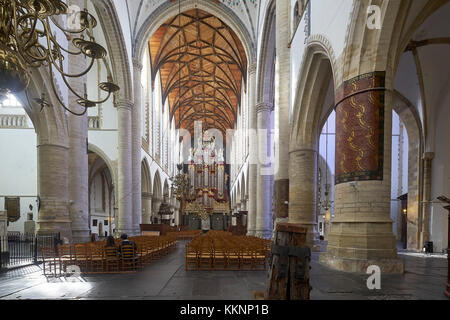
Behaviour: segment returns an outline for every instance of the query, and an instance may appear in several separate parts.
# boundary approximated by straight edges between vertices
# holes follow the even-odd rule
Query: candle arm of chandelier
[[[75,116],[80,116],[84,115],[87,111],[87,109],[88,108],[84,107],[84,111],[81,113],[74,112],[68,108],[60,98],[58,93],[55,87],[54,81],[50,81],[51,83],[52,89],[57,100],[63,108],[72,114],[77,115]],[[50,77],[54,78],[53,77],[53,73],[51,67],[49,68],[50,72]]]
[[[103,99],[96,101],[87,99],[87,98],[80,95],[71,87],[66,78],[66,75],[63,73],[61,73],[63,81],[71,92],[77,97],[82,100],[93,104],[100,104],[106,102],[109,98],[111,94],[111,91],[107,91],[107,96]],[[102,91],[104,91],[103,89]]]
[[[61,26],[52,15],[50,18],[50,19],[55,26],[67,35],[66,33],[75,34],[81,33],[88,29],[85,27],[87,26],[84,26],[80,29],[73,30],[69,29],[67,29]]]

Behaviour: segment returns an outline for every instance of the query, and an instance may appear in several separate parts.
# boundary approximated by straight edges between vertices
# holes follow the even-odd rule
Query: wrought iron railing
[[[0,271],[4,271],[8,269],[25,265],[36,264],[42,262],[41,247],[54,247],[60,240],[60,234],[58,233],[41,234],[37,235],[31,234],[24,234],[16,232],[9,232],[7,236],[0,237]]]

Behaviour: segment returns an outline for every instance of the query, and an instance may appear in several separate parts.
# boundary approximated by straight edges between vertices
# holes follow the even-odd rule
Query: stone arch
[[[333,54],[330,50],[329,42],[320,41],[318,36],[308,42],[303,59],[299,80],[297,84],[297,88],[293,105],[291,135],[291,150],[299,147],[304,148],[317,149],[320,126],[323,122],[323,106],[331,83],[335,88],[335,81],[336,77],[333,68]],[[324,112],[329,114],[332,110],[332,107]]]
[[[141,183],[142,188],[142,192],[148,193],[151,194],[152,192],[152,182],[151,178],[150,167],[146,158],[145,157],[142,161],[141,166],[141,177],[142,185]]]
[[[350,79],[358,75],[374,71],[386,71],[386,86],[388,89],[392,87],[393,78],[400,58],[408,44],[409,40],[413,34],[428,17],[449,1],[443,0],[429,1],[424,7],[405,33],[403,29],[409,17],[409,12],[411,5],[411,1],[407,0],[398,1],[394,0],[383,1],[381,0],[371,0],[369,1],[354,1],[353,4],[352,16],[348,28],[345,43],[345,50],[343,56],[343,63],[342,76],[339,77],[339,83],[345,80]],[[382,20],[380,29],[371,29],[367,28],[367,10],[370,5],[378,5],[381,9],[381,16]]]
[[[318,241],[317,210],[318,153],[320,130],[320,124],[324,111],[324,105],[328,99],[334,101],[334,87],[333,56],[329,42],[324,41],[325,37],[316,35],[307,45],[300,70],[300,74],[294,101],[294,108],[292,113],[291,124],[289,160],[289,220],[295,223],[299,223],[308,229],[307,244],[313,248]]]
[[[115,195],[115,199],[117,199],[117,193],[118,191],[116,185],[117,187],[117,173],[116,168],[111,160],[102,149],[95,145],[91,143],[88,143],[88,150],[93,152],[97,154],[106,164],[112,177]]]
[[[276,6],[275,1],[271,1],[267,8],[265,15],[262,33],[262,38],[259,59],[258,58],[257,91],[256,95],[257,99],[257,102],[265,102],[270,104],[274,103],[273,99],[275,94],[274,92],[275,60],[276,49],[275,20],[275,12]]]
[[[168,17],[176,16],[180,11],[182,12],[197,8],[210,13],[214,15],[228,25],[236,33],[243,44],[248,61],[248,66],[255,62],[256,52],[254,43],[250,34],[242,22],[231,9],[213,1],[207,0],[186,0],[181,2],[180,7],[178,2],[168,1],[161,5],[149,15],[139,30],[136,36],[133,48],[133,57],[136,57],[140,62],[144,56],[145,48],[151,35],[166,21]]]
[[[28,99],[25,92],[22,92],[15,95],[22,105],[32,122],[39,140],[39,144],[43,144],[48,143],[66,146],[68,142],[68,130],[65,112],[58,101],[53,91],[48,89],[52,86],[48,72],[44,68],[30,70],[31,78],[30,84],[28,88]],[[44,93],[51,107],[46,107],[41,111],[39,106],[28,100],[34,97],[39,97]]]
[[[142,223],[147,224],[151,223],[152,201],[152,183],[151,176],[150,167],[146,158],[144,158],[141,163],[141,192],[142,214]]]
[[[393,109],[399,116],[406,129],[408,137],[408,192],[407,215],[407,249],[417,251],[422,248],[421,239],[421,223],[424,209],[420,202],[423,194],[423,181],[422,177],[423,171],[423,166],[421,161],[421,157],[424,153],[425,139],[423,130],[417,110],[411,102],[407,98],[397,91],[394,91]]]
[[[121,26],[118,22],[119,18],[113,1],[107,0],[98,0],[93,2],[95,8],[107,43],[108,51],[114,79],[121,89],[114,95],[115,102],[128,101],[134,101],[133,94],[133,89],[130,64],[125,41]]]
[[[158,170],[156,170],[153,180],[153,188],[152,186],[153,193],[153,197],[157,197],[161,199],[162,197],[162,184],[160,175]]]

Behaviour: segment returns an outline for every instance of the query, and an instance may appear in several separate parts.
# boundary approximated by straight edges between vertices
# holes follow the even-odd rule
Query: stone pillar
[[[152,194],[150,193],[142,193],[142,224],[149,224],[151,223],[152,209]]]
[[[5,211],[0,211],[0,243],[1,241],[0,250],[1,260],[5,260],[9,258],[8,255],[8,249],[9,251],[8,245],[8,241],[5,241],[5,240],[7,236],[7,212]]]
[[[290,10],[290,5],[291,1],[277,1],[276,10],[276,52],[275,81],[276,85],[275,90],[275,153],[274,200],[274,213],[276,217],[275,223],[283,221],[286,222],[288,215],[289,187],[289,173],[288,169],[289,163],[289,111],[290,107],[291,75],[291,57],[289,45],[290,37],[290,23],[291,19]]]
[[[133,228],[132,209],[132,149],[131,116],[131,111],[134,105],[129,101],[124,100],[117,102],[118,118],[118,149],[119,153],[118,162],[118,198],[117,202],[119,207],[116,227],[116,231],[119,235],[122,233],[132,234],[134,230]]]
[[[72,221],[72,234],[74,243],[89,241],[90,235],[89,206],[89,175],[87,148],[88,132],[88,112],[81,116],[68,113],[69,155],[68,153],[69,173],[68,187],[69,197],[69,207],[70,217]],[[87,61],[82,55],[70,55],[68,58],[68,72],[71,74],[77,74],[82,72],[86,69]],[[70,85],[78,94],[83,95],[86,89],[89,93],[87,86],[87,75],[80,78],[69,78],[68,81]],[[78,105],[77,101],[78,97],[69,91],[68,94],[68,102],[70,109],[75,112],[80,113],[84,111],[84,107]],[[71,0],[70,5],[78,5],[81,9],[85,3],[81,0]],[[70,42],[69,50],[76,51],[76,48]],[[92,94],[87,96],[95,100],[95,99]]]
[[[270,113],[274,107],[270,104],[266,103],[258,103],[256,107],[258,136],[258,163],[257,186],[257,207],[256,230],[256,236],[264,238],[271,238],[273,230],[271,210],[272,204],[271,184],[273,171],[271,167],[272,163],[269,154],[269,133],[268,128],[270,128]]]
[[[434,153],[430,152],[424,153],[423,160],[423,201],[422,218],[420,222],[419,231],[418,248],[419,252],[424,246],[426,242],[430,240],[430,225],[431,213],[432,203],[431,205],[432,197],[431,193],[432,171],[432,161],[434,157]]]
[[[290,151],[289,158],[289,182],[289,223],[298,224],[307,229],[307,235],[306,244],[312,249],[317,248],[317,244],[319,236],[317,228],[317,174],[318,154],[315,149],[298,148]]]
[[[68,190],[68,147],[64,145],[51,144],[46,142],[38,142],[37,148],[38,168],[38,192],[40,200],[40,208],[38,213],[37,228],[37,234],[60,232],[61,239],[66,238],[70,241],[72,240],[72,234],[71,221],[69,213]]]
[[[385,87],[385,72],[372,72],[346,81],[336,92],[336,129],[335,214],[328,237],[327,252],[320,256],[320,261],[332,268],[344,271],[366,273],[368,265],[378,265],[383,273],[403,273],[403,262],[397,259],[396,242],[390,217],[391,183],[391,164],[392,98],[390,92],[377,89]]]
[[[137,60],[133,58],[134,96],[134,106],[132,110],[131,120],[132,128],[132,189],[132,219],[134,234],[139,234],[142,217],[141,174],[141,147],[142,143],[141,124],[141,110],[142,106],[141,91],[141,78],[142,64]]]
[[[248,202],[247,209],[248,213],[247,226],[247,235],[251,236],[255,235],[257,211],[257,165],[258,161],[257,134],[256,129],[257,129],[256,106],[256,64],[254,63],[249,66],[248,70],[249,102],[249,121],[248,125],[249,143],[249,160],[248,167],[249,165],[248,175],[249,173],[248,182]]]
[[[247,196],[245,197],[241,200],[241,210],[243,211],[247,211],[248,209],[247,202],[248,204],[248,198]]]

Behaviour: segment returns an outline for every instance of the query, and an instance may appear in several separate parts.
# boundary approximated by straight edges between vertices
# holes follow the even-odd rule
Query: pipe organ
[[[214,137],[210,137],[206,134],[198,139],[196,148],[191,148],[187,168],[187,173],[189,189],[186,199],[186,204],[185,213],[198,213],[200,207],[206,211],[201,218],[204,220],[210,215],[215,213],[226,214],[230,213],[230,206],[227,185],[228,176],[225,171],[225,162],[223,149],[216,149]]]

